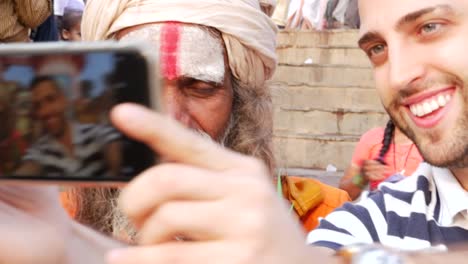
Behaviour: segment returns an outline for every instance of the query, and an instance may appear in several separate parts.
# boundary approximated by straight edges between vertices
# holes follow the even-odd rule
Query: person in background
[[[77,9],[66,8],[63,15],[59,30],[60,32],[60,36],[61,40],[68,41],[81,41],[81,21],[83,12],[81,10]]]
[[[0,42],[27,42],[31,41],[29,37],[31,30],[42,24],[52,13],[52,0],[2,0],[0,3]]]
[[[272,20],[280,29],[284,29],[286,25],[288,17],[288,13],[290,2],[292,0],[278,0],[277,3],[276,7],[272,15]]]
[[[62,27],[62,22],[66,9],[76,10],[83,11],[85,6],[85,2],[82,0],[54,0],[54,13],[55,19],[57,23],[57,27],[59,31]],[[59,34],[60,36],[60,31]]]
[[[412,174],[423,160],[415,144],[397,128],[390,119],[385,128],[380,127],[372,129],[366,132],[361,138],[355,149],[351,163],[340,182],[339,187],[347,192],[353,200],[357,199],[365,188],[369,186],[370,191],[375,191],[380,183],[387,180],[394,182]]]
[[[325,12],[326,24],[326,28],[329,29],[337,29],[342,28],[345,22],[345,14],[348,8],[349,0],[329,0],[327,5],[326,14]]]
[[[15,125],[16,121],[15,110],[15,90],[10,88],[13,86],[0,80],[0,118],[1,122],[0,131],[0,177],[4,175],[8,175],[14,172],[15,167],[21,163],[21,159],[27,147],[27,142],[16,128]]]
[[[65,116],[69,105],[69,101],[65,94],[63,87],[51,76],[39,76],[32,80],[29,88],[31,92],[33,105],[33,118],[41,123],[44,128],[45,133],[28,148],[20,166],[15,171],[15,176],[32,176],[45,175],[49,177],[80,177],[92,175],[97,175],[101,177],[119,175],[121,163],[120,149],[121,145],[121,135],[115,129],[105,124],[82,124]]]
[[[360,20],[358,4],[358,0],[349,0],[349,1],[345,14],[345,18],[344,27],[350,29],[359,29],[360,27]]]

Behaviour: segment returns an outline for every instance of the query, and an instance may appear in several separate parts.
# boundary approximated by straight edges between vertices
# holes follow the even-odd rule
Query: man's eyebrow
[[[358,41],[358,43],[359,47],[363,48],[363,46],[370,42],[372,42],[376,40],[381,40],[382,38],[380,34],[376,32],[372,31],[364,34]]]
[[[411,23],[417,20],[423,16],[428,14],[433,13],[438,11],[450,14],[454,14],[456,13],[455,9],[451,6],[446,4],[442,4],[431,7],[426,8],[409,13],[404,16],[397,21],[396,26],[397,31],[406,25]],[[373,41],[382,39],[381,35],[376,32],[368,32],[361,37],[358,42],[358,45],[362,48],[365,44]]]
[[[445,4],[441,4],[443,5],[439,5],[422,9],[420,10],[409,13],[401,18],[400,18],[396,24],[396,28],[397,30],[402,28],[406,25],[411,23],[417,20],[423,16],[432,13],[439,11],[446,13],[452,14],[456,13],[454,8],[452,6]]]

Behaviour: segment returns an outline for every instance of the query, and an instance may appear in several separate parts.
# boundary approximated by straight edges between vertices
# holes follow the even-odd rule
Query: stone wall
[[[277,53],[279,57],[279,65],[276,73],[271,83],[273,94],[275,110],[275,119],[274,137],[278,166],[284,168],[325,169],[328,164],[332,164],[340,170],[344,170],[349,163],[356,143],[362,133],[373,127],[384,126],[388,118],[381,105],[375,90],[371,66],[366,56],[356,45],[358,36],[357,31],[330,31],[328,32],[280,32],[278,36],[278,44]]]

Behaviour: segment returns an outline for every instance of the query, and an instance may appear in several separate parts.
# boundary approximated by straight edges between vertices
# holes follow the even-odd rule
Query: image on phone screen
[[[128,51],[100,51],[93,52],[54,54],[14,55],[0,56],[0,119],[2,123],[0,130],[0,178],[15,179],[30,179],[70,181],[127,181],[154,163],[156,158],[151,151],[143,145],[128,138],[113,127],[109,119],[109,113],[115,105],[124,102],[132,102],[149,106],[149,97],[148,66],[144,58],[136,52]]]

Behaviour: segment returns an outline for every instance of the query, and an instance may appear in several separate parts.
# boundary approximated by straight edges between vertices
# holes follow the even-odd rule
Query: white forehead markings
[[[153,24],[132,31],[122,37],[121,40],[136,40],[149,41],[158,50],[162,53],[166,53],[165,48],[161,51],[162,45],[177,45],[176,64],[171,66],[177,67],[177,72],[179,76],[190,77],[202,81],[223,84],[225,73],[224,50],[222,41],[214,37],[204,29],[196,26],[191,26],[179,24],[178,36],[175,38],[179,43],[166,43],[162,44],[161,41],[168,41],[165,37],[161,37],[164,24]],[[160,54],[163,66],[162,69],[168,63],[167,58],[173,58],[172,54]]]

